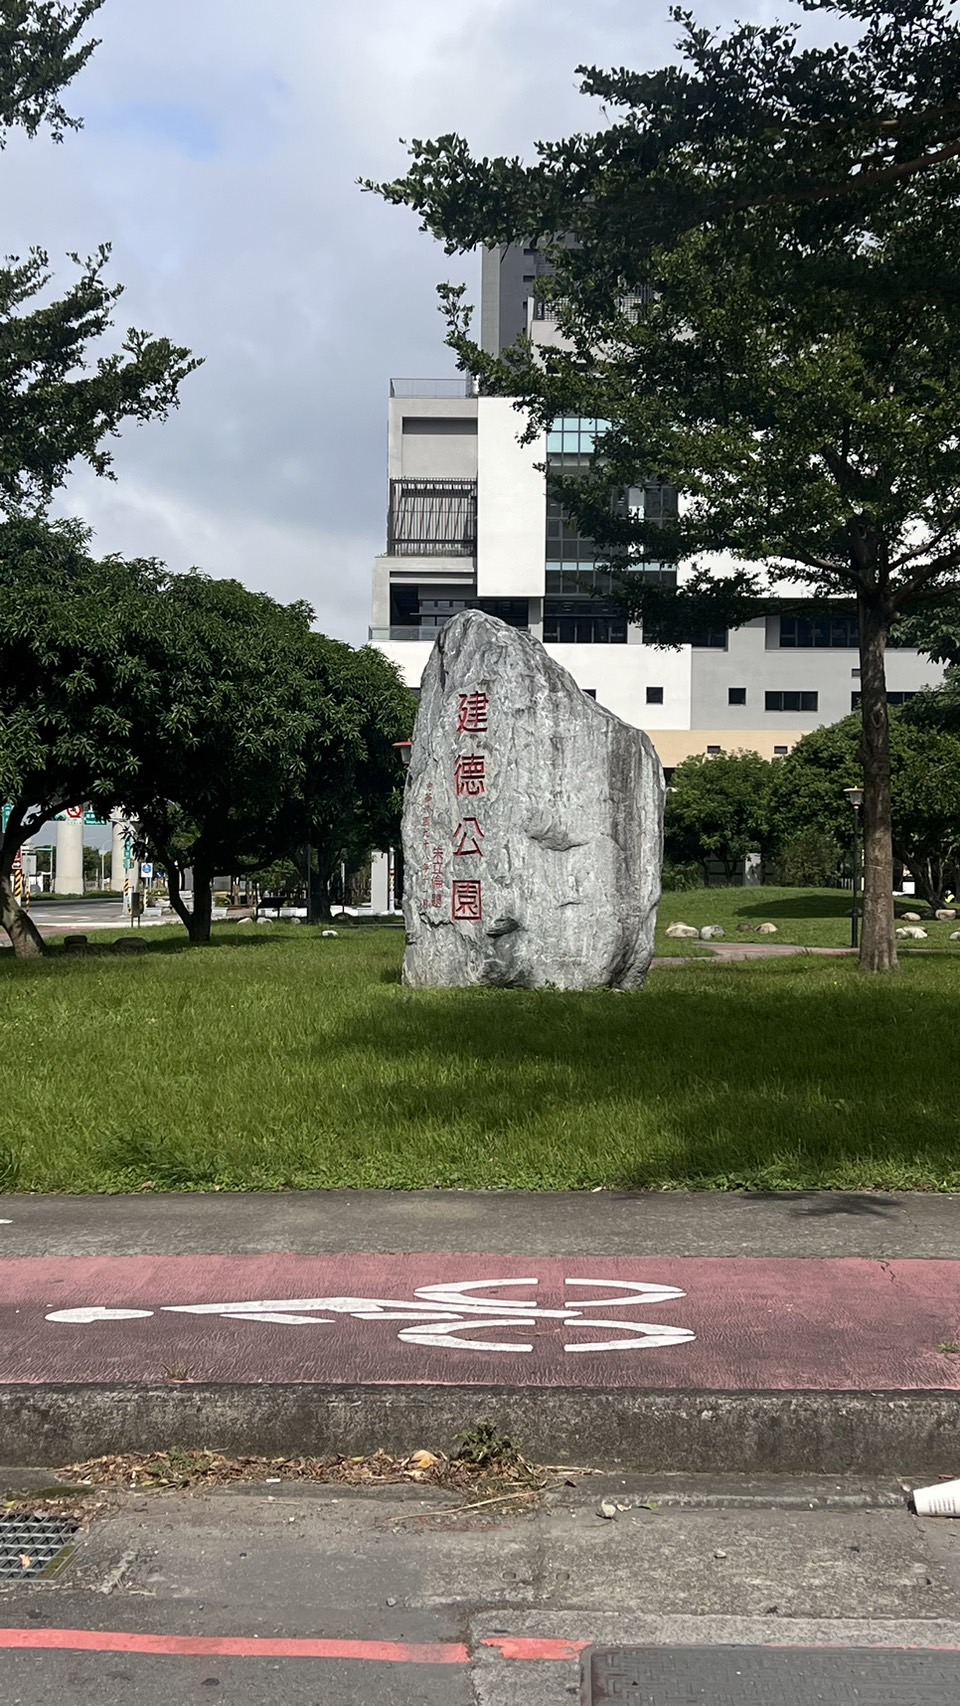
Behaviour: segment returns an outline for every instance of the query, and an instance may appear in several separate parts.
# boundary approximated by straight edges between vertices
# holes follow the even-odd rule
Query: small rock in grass
[[[914,911],[906,911],[901,915],[903,920],[910,923],[919,923],[921,920],[921,915]]]
[[[148,949],[147,943],[140,937],[127,936],[115,940],[111,946],[111,952],[123,955],[134,955],[146,953]]]
[[[327,939],[331,938],[338,939],[339,932],[333,929],[326,929],[321,932],[321,937]]]
[[[902,927],[898,927],[895,933],[898,938],[925,940],[927,939],[927,931],[921,927],[913,925]]]
[[[665,934],[669,938],[696,938],[700,935],[698,929],[681,922],[677,922],[668,927]]]
[[[936,911],[935,916],[938,921],[951,921],[956,919],[957,913],[955,908],[943,908]]]
[[[88,937],[84,934],[72,934],[64,937],[63,944],[64,951],[68,953],[83,953],[87,951],[89,946]]]
[[[751,934],[755,931],[756,927],[751,921],[740,921],[737,925],[737,932],[743,934]]]
[[[768,921],[761,924],[758,933],[766,935],[770,935],[778,933],[778,927],[773,923]]]
[[[952,941],[960,941],[960,931],[952,932],[949,939]]]
[[[725,935],[725,930],[720,925],[708,925],[700,929],[699,933],[700,939],[709,940],[723,938]]]

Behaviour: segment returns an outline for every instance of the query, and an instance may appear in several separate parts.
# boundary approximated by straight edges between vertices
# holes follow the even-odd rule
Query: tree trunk
[[[212,896],[212,874],[204,875],[202,869],[195,863],[193,869],[193,910],[188,910],[182,899],[181,886],[181,872],[175,861],[161,849],[167,873],[169,898],[172,906],[186,929],[191,943],[201,945],[209,943],[211,930]]]
[[[158,849],[163,857],[167,874],[168,894],[172,907],[190,935],[191,916],[182,899],[181,886],[181,874],[179,866],[164,850]]]
[[[317,869],[312,872],[312,911],[314,922],[325,921],[329,922],[331,915],[331,904],[330,889],[331,873]]]
[[[26,959],[41,957],[46,951],[44,941],[29,915],[21,906],[14,893],[10,873],[4,870],[0,875],[0,923],[9,936],[16,959]]]
[[[198,945],[209,944],[211,935],[212,895],[213,873],[208,873],[195,861],[193,868],[193,909],[189,916],[188,931],[191,943]]]
[[[897,968],[893,888],[893,868],[889,726],[885,672],[886,627],[880,612],[862,592],[858,599],[860,640],[862,737],[861,745],[864,791],[862,812],[863,832],[863,902],[860,968],[870,972],[887,972]]]

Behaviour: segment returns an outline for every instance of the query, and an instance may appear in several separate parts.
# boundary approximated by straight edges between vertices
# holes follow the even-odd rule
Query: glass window
[[[770,712],[795,712],[806,713],[818,711],[818,692],[790,690],[777,690],[765,692],[765,711]]]
[[[560,417],[554,421],[547,435],[547,452],[588,456],[593,454],[597,437],[610,430],[610,423],[604,419],[584,417]]]
[[[627,625],[624,613],[607,608],[598,600],[563,601],[554,599],[545,599],[543,609],[543,639],[545,643],[564,644],[625,644],[627,639]]]
[[[732,687],[728,689],[728,704],[732,706],[745,706],[747,701],[747,695],[746,688],[742,687]]]
[[[910,702],[916,697],[916,691],[905,691],[893,690],[886,693],[887,704],[894,707],[901,706]],[[861,691],[856,691],[851,694],[851,709],[855,710],[860,707],[862,696]]]
[[[722,754],[722,748],[718,745],[708,745],[706,751],[708,756],[718,756]]]
[[[801,649],[815,649],[830,648],[857,649],[859,645],[858,621],[855,614],[835,613],[826,613],[821,616],[805,615],[781,616],[779,642],[780,648]]]
[[[779,757],[788,755],[788,747],[785,745],[775,745],[773,750],[775,756]]]
[[[662,705],[664,702],[664,690],[662,686],[647,686],[646,691],[646,703],[653,705]]]

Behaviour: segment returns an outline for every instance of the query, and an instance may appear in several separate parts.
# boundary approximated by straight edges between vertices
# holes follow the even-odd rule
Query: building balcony
[[[475,479],[391,479],[387,553],[393,557],[472,556],[476,553],[477,533],[477,483]]]
[[[429,400],[450,400],[474,397],[477,393],[474,380],[468,374],[445,378],[390,378],[390,398]]]

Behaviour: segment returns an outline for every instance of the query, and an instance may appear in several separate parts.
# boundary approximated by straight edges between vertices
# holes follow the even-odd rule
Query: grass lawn
[[[411,992],[398,983],[402,933],[370,929],[326,941],[301,927],[220,928],[208,950],[190,950],[179,927],[144,931],[149,951],[137,958],[60,956],[24,966],[0,955],[5,1021],[0,1103],[0,1189],[76,1191],[359,1186],[537,1188],[960,1188],[960,1105],[955,1082],[960,951],[953,943],[911,956],[895,978],[867,979],[847,960],[803,957],[728,967],[701,964],[657,971],[639,996],[486,990]],[[752,906],[783,925],[781,940],[809,930],[833,941],[845,926],[834,897],[803,895],[807,909],[790,918],[776,908],[798,903],[769,890],[667,896],[664,913],[694,922],[725,921],[731,907]]]
[[[769,941],[810,946],[849,947],[851,936],[851,891],[774,888],[708,888],[664,893],[658,919],[657,954],[703,954],[709,951],[709,944],[665,937],[666,926],[679,921],[698,927],[717,923],[725,929],[727,941],[766,941],[756,930],[761,923],[769,921],[777,925],[777,935],[769,937]],[[909,898],[896,899],[898,917],[908,910],[921,913],[931,948],[939,945],[953,954],[960,946],[949,942],[950,933],[960,928],[960,918],[952,922],[926,920],[926,904]],[[737,927],[741,922],[753,928],[742,934]]]

